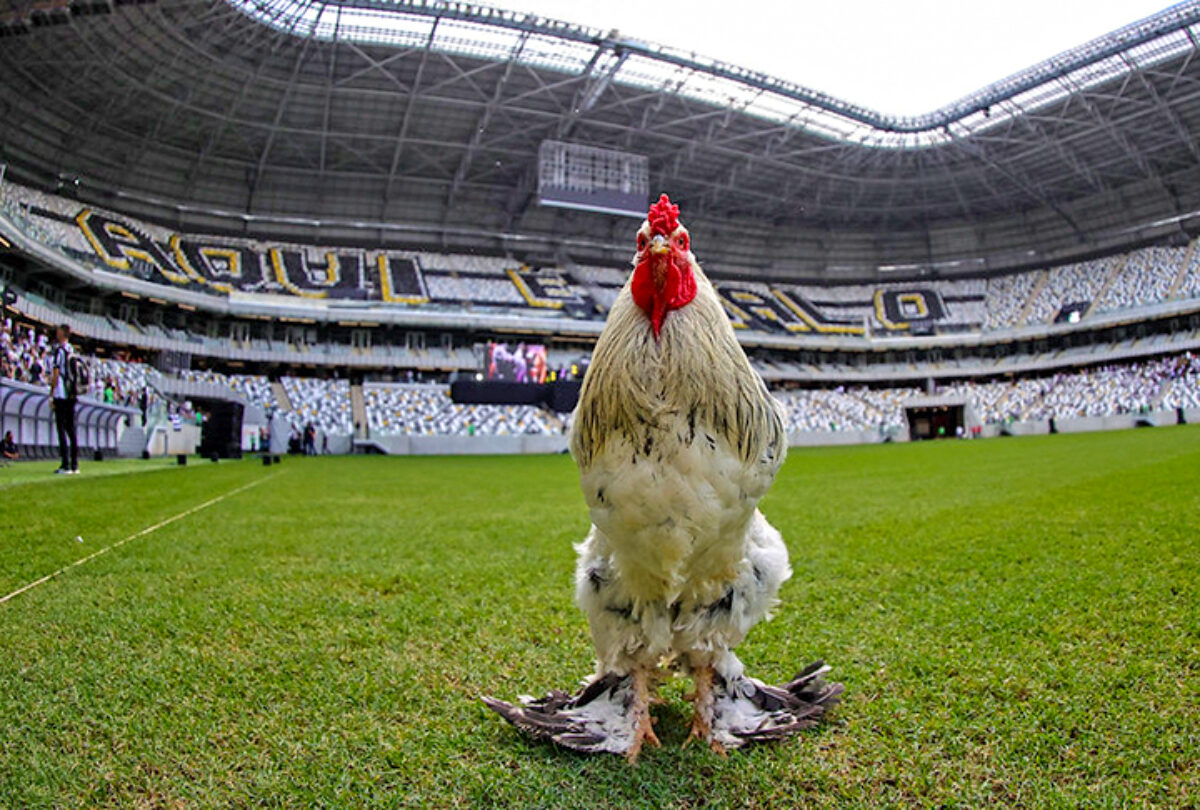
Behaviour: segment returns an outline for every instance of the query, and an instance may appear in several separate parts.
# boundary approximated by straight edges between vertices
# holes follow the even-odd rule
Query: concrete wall
[[[566,435],[546,436],[541,435],[507,436],[476,435],[472,436],[395,436],[381,437],[355,442],[359,448],[375,447],[388,454],[401,455],[500,455],[523,454],[553,454],[565,452],[567,447]]]
[[[1005,425],[992,424],[985,427],[984,435],[1010,435],[1014,436],[1045,435],[1049,433],[1049,423],[1045,421],[1032,421],[1028,422],[1016,422]]]
[[[882,443],[886,438],[877,430],[817,431],[791,433],[788,437],[789,447],[849,445]],[[907,427],[890,435],[893,441],[909,441]]]
[[[167,456],[183,454],[190,455],[195,453],[200,441],[200,428],[194,425],[185,424],[176,429],[168,423],[156,430],[150,442],[149,451],[152,456]]]
[[[370,447],[390,455],[482,455],[549,454],[566,452],[567,436],[532,436],[393,436],[354,441],[357,452],[371,452]],[[1174,410],[1153,412],[1147,415],[1125,415],[1057,420],[1056,425],[1060,433],[1070,433],[1127,429],[1135,427],[1139,420],[1148,419],[1155,425],[1173,425],[1178,422]],[[833,446],[883,443],[885,437],[876,430],[862,430],[801,432],[789,434],[789,447]],[[1045,435],[1049,433],[1049,421],[1017,422],[1003,426],[994,423],[983,426],[982,437],[991,438],[1007,434],[1014,436]],[[330,437],[331,452],[349,452],[350,437]],[[890,440],[898,442],[910,441],[907,428],[891,433]],[[1189,424],[1200,424],[1200,408],[1185,412]]]
[[[1177,413],[1173,410],[1161,410],[1143,414],[1127,414],[1091,417],[1064,418],[1055,420],[1055,426],[1059,433],[1074,433],[1131,429],[1146,421],[1155,426],[1166,426],[1178,424]],[[986,437],[1001,435],[1005,432],[1015,436],[1034,435],[1044,435],[1050,432],[1048,419],[1039,421],[1019,422],[1004,426],[996,424],[986,425],[982,434]],[[1189,423],[1200,423],[1200,409],[1185,413]]]
[[[1145,414],[1129,414],[1056,420],[1058,431],[1064,433],[1116,430],[1132,428],[1147,422],[1154,426],[1166,426],[1179,424],[1176,410],[1158,410]]]
[[[1122,415],[1060,419],[1055,420],[1055,425],[1059,433],[1073,433],[1103,431],[1134,428],[1141,417],[1127,415]]]
[[[341,455],[353,453],[353,436],[346,434],[329,434],[328,439],[329,453],[335,455]],[[319,432],[317,439],[317,446],[319,452],[323,446],[322,441],[324,434]]]
[[[488,436],[397,436],[381,437],[355,442],[362,453],[373,447],[387,454],[400,455],[499,455],[522,454],[554,454],[566,452],[568,443],[566,435]],[[884,439],[877,430],[862,431],[831,431],[789,434],[789,446],[819,446],[881,443]],[[896,441],[908,441],[907,431],[902,431],[892,437]]]

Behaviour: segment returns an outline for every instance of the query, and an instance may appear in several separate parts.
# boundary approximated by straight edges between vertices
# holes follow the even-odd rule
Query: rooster
[[[618,753],[635,762],[644,744],[659,745],[650,711],[664,670],[692,676],[694,713],[687,742],[697,738],[719,753],[755,742],[779,739],[815,724],[843,689],[822,679],[828,668],[816,661],[784,686],[771,686],[747,676],[733,650],[776,603],[779,586],[792,574],[782,538],[757,508],[786,457],[786,434],[782,412],[743,353],[718,297],[693,255],[688,231],[678,220],[679,209],[664,194],[651,208],[637,235],[633,273],[612,307],[583,384],[569,442],[593,525],[586,539],[577,546],[576,601],[587,616],[597,657],[596,675],[575,694],[553,691],[543,699],[523,698],[520,705],[484,697],[485,703],[527,734],[579,751]]]

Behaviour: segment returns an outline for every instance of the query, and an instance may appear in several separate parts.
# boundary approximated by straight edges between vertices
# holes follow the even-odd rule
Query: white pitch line
[[[163,520],[69,564],[22,587],[0,598],[0,605],[76,567],[80,566],[133,540],[147,535],[157,530],[267,481],[283,473],[275,473],[237,488]]]

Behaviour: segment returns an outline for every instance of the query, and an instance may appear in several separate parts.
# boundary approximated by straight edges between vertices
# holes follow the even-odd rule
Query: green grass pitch
[[[0,605],[0,807],[412,806],[619,807],[960,806],[1196,806],[1200,801],[1200,427],[1176,427],[1103,434],[794,451],[762,508],[787,538],[795,570],[775,619],[754,629],[740,651],[751,674],[778,682],[815,657],[827,658],[848,694],[830,723],[783,744],[718,757],[696,746],[680,751],[688,717],[683,682],[667,684],[658,728],[665,747],[647,750],[635,769],[616,757],[585,758],[525,741],[475,699],[573,687],[592,667],[586,625],[572,602],[573,543],[583,537],[588,521],[569,457],[288,459],[278,469],[253,462],[89,465],[79,478],[53,478],[44,464],[0,469],[0,595],[185,510],[260,479],[271,478],[121,546]]]

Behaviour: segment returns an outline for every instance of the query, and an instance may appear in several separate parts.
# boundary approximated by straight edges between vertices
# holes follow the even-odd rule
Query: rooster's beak
[[[652,277],[655,288],[661,292],[666,282],[668,270],[670,248],[667,238],[661,235],[654,235],[648,249]]]

